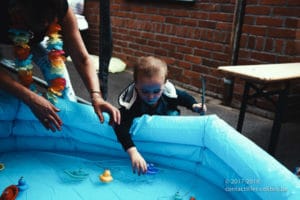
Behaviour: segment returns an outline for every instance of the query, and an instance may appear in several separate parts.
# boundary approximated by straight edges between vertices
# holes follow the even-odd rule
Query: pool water
[[[23,177],[29,187],[27,190],[19,192],[17,200],[48,199],[65,199],[80,200],[84,199],[93,200],[99,199],[120,200],[134,199],[153,200],[189,199],[193,197],[196,199],[231,199],[229,194],[213,185],[209,183],[205,180],[190,173],[159,165],[154,163],[154,165],[159,171],[155,174],[146,174],[142,175],[134,174],[131,167],[129,159],[121,158],[115,158],[99,155],[93,155],[61,153],[41,152],[30,151],[28,152],[9,152],[0,154],[0,162],[5,163],[5,169],[0,172],[0,190],[4,190],[8,186],[12,184],[18,184],[19,177]],[[105,169],[109,169],[113,177],[113,181],[108,183],[104,183],[99,180],[99,176]],[[78,179],[75,177],[71,176],[66,172],[80,171],[89,175]]]

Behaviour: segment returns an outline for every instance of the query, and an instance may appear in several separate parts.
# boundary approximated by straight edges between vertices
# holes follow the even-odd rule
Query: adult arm
[[[104,119],[102,112],[105,111],[110,113],[110,124],[114,123],[119,124],[121,116],[119,110],[109,103],[104,100],[100,92],[100,86],[97,74],[96,73],[96,68],[93,64],[85,46],[80,34],[75,16],[70,8],[68,8],[67,12],[62,22],[62,31],[63,35],[64,47],[70,55],[74,64],[84,83],[91,95],[92,103],[94,107],[95,111],[99,118],[102,123]]]

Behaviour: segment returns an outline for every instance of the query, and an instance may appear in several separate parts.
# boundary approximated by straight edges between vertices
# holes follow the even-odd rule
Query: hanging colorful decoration
[[[31,32],[15,29],[10,29],[9,32],[12,37],[12,40],[14,44],[14,51],[16,59],[15,62],[15,66],[18,71],[18,77],[21,83],[25,86],[33,90],[35,90],[35,88],[33,84],[32,71],[33,66],[32,63],[32,54],[30,54],[30,47],[28,44],[32,36],[33,35],[29,33]]]
[[[48,99],[52,102],[56,102],[56,96],[62,96],[62,93],[65,88],[66,84],[66,81],[64,77],[63,79],[66,57],[65,59],[63,48],[63,42],[59,33],[60,30],[61,32],[61,26],[57,23],[57,19],[52,23],[51,23],[48,29],[47,35],[49,38],[47,42],[48,58],[50,62],[52,67],[50,73],[56,75],[56,78],[53,79],[49,81],[49,85],[47,94],[46,95]]]
[[[61,30],[61,26],[57,22],[57,18],[49,25],[47,33],[48,39],[47,43],[48,57],[51,69],[50,70],[50,77],[54,77],[53,79],[47,80],[48,84],[48,89],[46,93],[46,96],[49,101],[53,103],[57,103],[57,97],[63,95],[63,92],[66,86],[66,81],[64,77],[65,59],[63,48],[63,42],[59,33]],[[18,77],[21,83],[22,84],[27,87],[36,92],[36,88],[33,83],[32,72],[33,67],[32,62],[32,58],[31,49],[29,45],[30,41],[34,36],[31,32],[22,27],[19,22],[20,18],[15,18],[17,22],[9,31],[11,37],[14,44],[14,51],[16,59],[15,62],[15,67],[18,72]]]

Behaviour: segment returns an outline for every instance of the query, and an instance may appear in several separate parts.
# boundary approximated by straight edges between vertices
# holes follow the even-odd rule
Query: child
[[[123,148],[128,153],[132,163],[133,172],[145,173],[147,169],[147,165],[144,159],[135,146],[135,145],[131,138],[129,131],[134,118],[142,116],[143,114],[156,115],[179,115],[180,113],[178,106],[184,106],[193,111],[196,112],[206,111],[206,106],[202,107],[201,103],[197,103],[193,97],[185,92],[175,88],[173,84],[166,80],[167,74],[167,65],[163,60],[150,56],[148,57],[143,57],[139,58],[137,63],[134,67],[134,82],[127,87],[121,94],[119,98],[119,103],[121,106],[120,110],[121,114],[121,124],[115,126],[115,130],[117,137]]]

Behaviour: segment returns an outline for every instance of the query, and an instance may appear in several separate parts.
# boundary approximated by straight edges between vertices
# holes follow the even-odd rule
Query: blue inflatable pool
[[[21,177],[26,187],[18,193],[17,200],[67,200],[94,200],[98,199],[111,200],[126,200],[141,199],[146,200],[167,199],[171,200],[208,199],[264,199],[268,200],[299,199],[300,195],[300,183],[298,178],[272,157],[252,142],[243,136],[216,115],[202,116],[144,116],[135,120],[131,130],[135,142],[147,161],[155,166],[156,172],[139,176],[132,173],[130,160],[117,141],[112,128],[107,124],[108,114],[104,124],[100,124],[91,106],[61,100],[57,106],[61,109],[59,114],[64,123],[62,131],[54,133],[47,131],[34,117],[27,106],[9,95],[2,92],[0,96],[0,162],[3,166],[0,170],[0,192],[10,185],[17,185]],[[107,168],[111,173],[113,181],[106,183],[100,182],[99,177]]]

